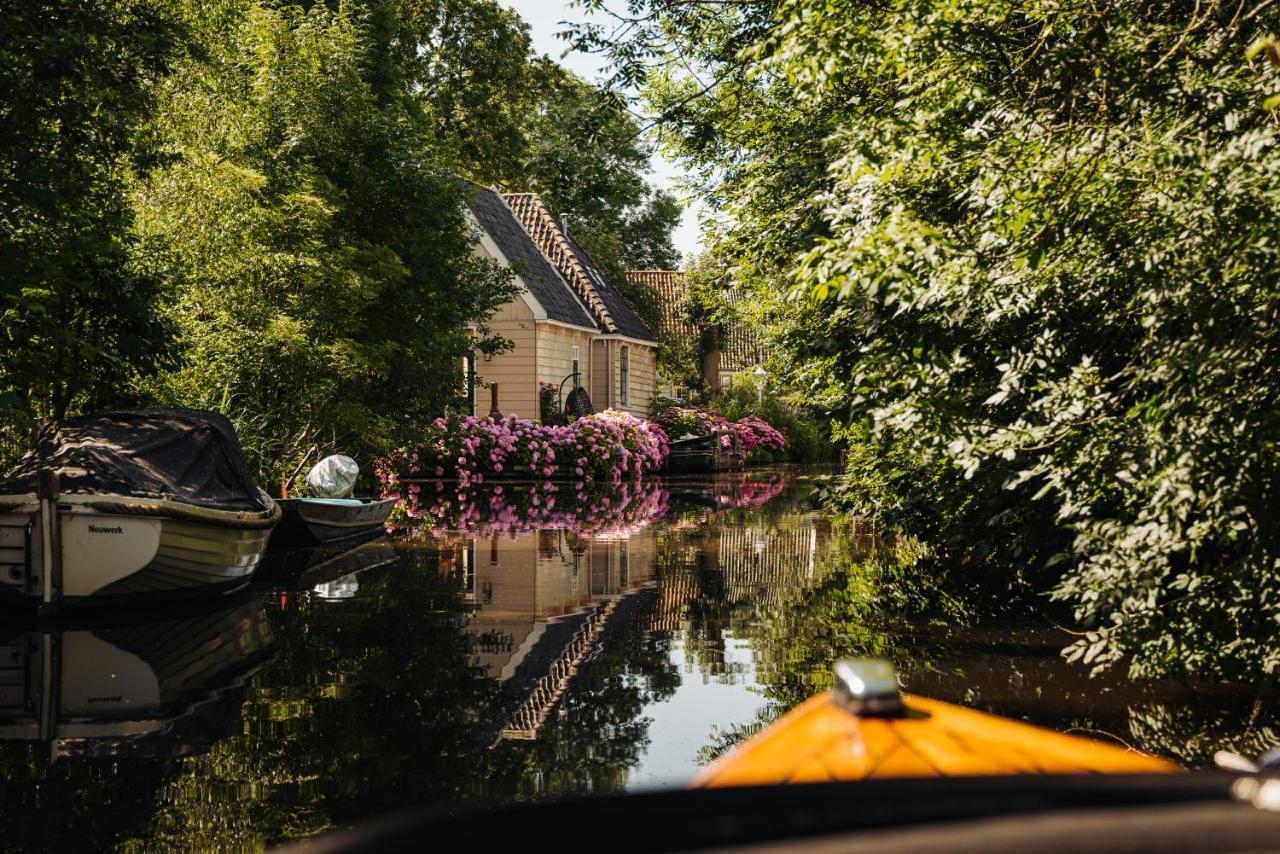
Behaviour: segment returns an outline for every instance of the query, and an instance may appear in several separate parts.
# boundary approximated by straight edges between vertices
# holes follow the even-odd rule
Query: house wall
[[[609,343],[614,352],[613,364],[614,408],[626,411],[634,415],[647,418],[650,414],[657,386],[657,352],[654,346],[613,340]],[[630,388],[627,406],[622,405],[621,387],[620,350],[624,345],[628,348],[629,356]]]
[[[539,323],[537,334],[537,382],[553,384],[558,388],[572,370],[572,347],[579,347],[579,370],[582,383],[591,395],[592,389],[590,382],[592,361],[592,342],[593,334],[547,323]],[[566,397],[572,388],[571,383],[565,382],[563,388]],[[604,409],[592,393],[592,400],[597,409]]]
[[[624,341],[618,339],[605,338],[594,340],[592,348],[592,380],[589,387],[594,405],[598,411],[611,408],[628,412],[639,417],[649,418],[658,383],[656,346]],[[630,391],[627,405],[621,405],[622,393],[621,350],[624,346],[628,348],[630,367]]]
[[[611,366],[609,346],[610,342],[606,340],[593,340],[592,345],[591,374],[591,382],[588,388],[593,404],[598,411],[611,407],[613,403],[612,391],[610,383]]]
[[[536,393],[538,372],[537,351],[537,330],[532,311],[519,295],[497,310],[488,323],[490,330],[514,343],[514,347],[488,360],[477,358],[476,414],[483,416],[489,412],[491,398],[488,384],[499,383],[499,408],[504,415],[514,414],[524,418],[538,418],[538,410]]]

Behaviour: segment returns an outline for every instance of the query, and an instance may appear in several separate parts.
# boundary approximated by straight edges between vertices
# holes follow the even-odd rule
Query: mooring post
[[[498,398],[498,384],[493,382],[490,386],[491,390],[491,407],[488,418],[496,421],[501,419],[502,415],[499,409]]]
[[[62,586],[61,541],[57,504],[60,493],[60,477],[54,469],[40,469],[37,473],[36,492],[40,505],[42,543],[41,548],[42,553],[41,570],[42,602],[39,611],[40,616],[47,616],[55,610],[61,597]]]

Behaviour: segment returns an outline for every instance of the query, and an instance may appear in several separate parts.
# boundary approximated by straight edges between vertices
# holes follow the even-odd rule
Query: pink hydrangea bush
[[[749,415],[731,424],[731,428],[737,433],[745,451],[749,454],[754,450],[758,449],[778,453],[785,451],[787,446],[787,440],[783,434],[763,419],[754,415]]]
[[[654,418],[672,438],[680,438],[686,435],[702,436],[718,431],[731,431],[736,434],[745,453],[750,457],[754,456],[757,460],[770,458],[785,451],[787,447],[786,437],[780,431],[758,416],[749,415],[735,422],[731,422],[721,416],[695,406],[675,405],[662,408]]]
[[[432,421],[419,444],[394,452],[376,463],[375,470],[387,496],[397,493],[402,482],[422,479],[449,478],[458,480],[463,488],[495,477],[531,479],[564,478],[586,482],[618,483],[629,478],[638,478],[663,468],[668,452],[667,436],[658,424],[623,413],[611,410],[560,426],[543,425],[511,415],[499,420],[456,415]]]

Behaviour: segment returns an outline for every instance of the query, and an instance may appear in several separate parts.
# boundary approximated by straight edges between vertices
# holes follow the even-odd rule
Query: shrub
[[[543,425],[511,415],[500,420],[454,415],[431,422],[420,441],[378,461],[376,471],[385,491],[394,491],[403,480],[449,477],[458,479],[463,485],[482,482],[486,476],[522,477],[539,480],[554,477],[573,478],[585,483],[597,482],[614,483],[660,470],[665,461],[668,447],[666,435],[659,425],[624,413],[610,410],[561,426]]]
[[[772,462],[784,455],[788,445],[786,436],[759,416],[750,415],[737,421],[730,421],[722,416],[694,406],[667,402],[655,415],[655,419],[669,436],[682,437],[687,435],[702,436],[717,431],[732,431],[738,438],[749,459],[755,462]]]

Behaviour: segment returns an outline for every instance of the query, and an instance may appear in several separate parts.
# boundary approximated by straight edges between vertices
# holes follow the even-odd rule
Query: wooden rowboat
[[[398,499],[343,499],[298,498],[277,500],[282,512],[281,522],[272,534],[269,548],[289,548],[308,547],[368,535],[383,528]]]
[[[709,473],[742,470],[745,465],[745,454],[736,433],[730,430],[722,430],[703,436],[671,441],[666,466],[670,472]]]
[[[692,783],[694,788],[791,783],[840,782],[890,778],[1107,773],[1112,774],[1170,773],[1182,770],[1174,764],[1140,752],[1050,730],[934,700],[899,693],[892,665],[883,660],[844,660],[836,666],[836,688],[808,700],[705,769]]]

